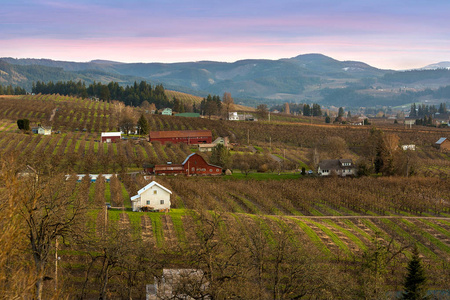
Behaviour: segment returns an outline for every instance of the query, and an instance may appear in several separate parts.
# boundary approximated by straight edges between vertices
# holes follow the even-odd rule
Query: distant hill
[[[440,62],[435,64],[431,64],[426,66],[421,69],[425,70],[429,70],[444,69],[450,69],[450,61],[446,61],[444,62]]]
[[[30,90],[33,81],[55,81],[80,80],[90,83],[94,81],[105,83],[115,81],[123,85],[132,84],[136,81],[144,80],[152,84],[162,83],[166,89],[204,97],[209,94],[222,96],[224,92],[230,92],[237,103],[256,107],[258,103],[275,104],[285,102],[304,102],[338,106],[369,106],[383,105],[394,106],[406,103],[406,98],[398,97],[397,90],[408,88],[412,89],[437,88],[449,84],[449,75],[440,68],[427,70],[402,72],[378,69],[362,62],[354,61],[339,61],[321,54],[307,54],[289,58],[276,60],[256,59],[241,60],[232,63],[208,61],[177,63],[124,63],[102,60],[96,60],[89,62],[77,62],[57,61],[46,59],[26,59],[0,58],[0,84],[9,84],[18,85]],[[348,89],[351,97],[334,97],[335,92],[342,96],[342,88]],[[444,63],[437,64],[445,67]]]

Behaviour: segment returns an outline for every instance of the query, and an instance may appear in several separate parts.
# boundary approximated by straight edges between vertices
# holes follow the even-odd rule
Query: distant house
[[[344,177],[347,176],[352,176],[356,175],[356,169],[351,159],[336,159],[332,160],[324,160],[319,163],[317,174],[323,176],[329,176],[333,174]]]
[[[114,143],[120,140],[121,138],[121,132],[102,132],[101,135],[101,142],[104,143]]]
[[[170,108],[165,108],[161,113],[161,115],[170,115],[171,117],[172,113],[172,109]]]
[[[195,144],[203,144],[212,143],[212,134],[211,130],[183,130],[181,131],[151,131],[149,134],[149,142],[159,141],[163,144],[170,142],[174,143],[174,144],[178,143]]]
[[[170,209],[171,202],[170,201],[170,196],[172,193],[171,191],[160,184],[154,181],[153,181],[147,185],[139,190],[137,195],[131,197],[132,211],[166,211]]]
[[[436,142],[434,146],[438,149],[442,151],[450,151],[450,140],[448,138],[442,137],[444,138],[441,138]]]
[[[434,116],[434,121],[435,121],[437,126],[446,125],[446,126],[450,126],[450,112],[445,112],[447,113],[436,113]]]
[[[237,112],[231,112],[230,111],[228,120],[239,121],[239,117]]]
[[[174,175],[183,174],[188,176],[195,175],[222,175],[222,168],[219,166],[212,165],[206,162],[204,158],[200,155],[196,153],[192,153],[180,164],[176,164],[168,163],[164,165],[144,165],[144,170],[147,174],[164,175]]]
[[[150,300],[167,299],[184,299],[188,300],[199,299],[212,299],[209,297],[201,296],[207,289],[209,285],[203,271],[199,269],[163,269],[163,273],[161,277],[154,277],[154,283],[146,285],[146,299]],[[187,288],[189,292],[193,292],[194,287],[199,295],[188,296],[182,292],[187,290],[186,289]]]
[[[200,152],[208,152],[212,151],[213,148],[219,144],[221,144],[225,146],[227,149],[229,146],[229,141],[228,137],[223,137],[225,138],[219,137],[211,143],[205,144],[198,144],[198,148]]]
[[[47,127],[39,125],[37,126],[39,127],[34,127],[31,129],[33,133],[43,135],[51,135],[52,128],[51,127]]]

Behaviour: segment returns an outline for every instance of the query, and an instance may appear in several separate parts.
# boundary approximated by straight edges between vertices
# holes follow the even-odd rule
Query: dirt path
[[[57,110],[57,108],[54,108],[52,112],[52,116],[51,114],[49,121],[52,122]]]

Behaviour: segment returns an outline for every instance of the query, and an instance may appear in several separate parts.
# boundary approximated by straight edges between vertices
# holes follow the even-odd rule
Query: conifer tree
[[[404,291],[402,295],[402,299],[410,299],[414,300],[419,299],[426,299],[426,286],[425,288],[426,280],[426,276],[420,260],[417,247],[415,247],[413,251],[413,255],[407,266],[408,273],[405,279],[404,287]]]
[[[140,135],[147,135],[149,132],[149,124],[147,118],[142,114],[139,119],[137,124],[138,126]]]

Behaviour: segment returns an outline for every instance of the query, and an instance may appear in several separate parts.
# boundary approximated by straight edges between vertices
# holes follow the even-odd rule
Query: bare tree
[[[18,194],[16,201],[20,215],[24,221],[30,248],[33,257],[36,280],[35,285],[35,299],[42,299],[44,277],[46,279],[46,266],[54,244],[57,238],[62,238],[63,241],[77,234],[77,227],[82,224],[87,206],[85,199],[81,198],[78,192],[76,182],[76,176],[71,176],[67,181],[63,174],[57,174],[50,176],[40,174],[38,170],[34,175],[30,175],[25,177],[19,182],[22,193]]]
[[[232,97],[231,98],[231,93],[227,92],[225,92],[223,96],[222,102],[225,108],[226,117],[227,121],[229,118],[229,114],[232,107],[234,103],[234,101]]]

